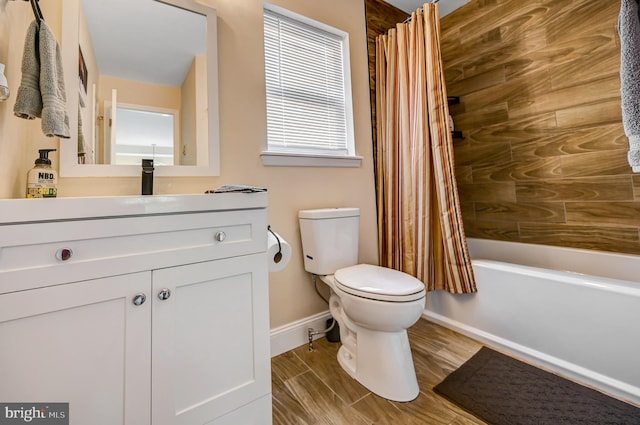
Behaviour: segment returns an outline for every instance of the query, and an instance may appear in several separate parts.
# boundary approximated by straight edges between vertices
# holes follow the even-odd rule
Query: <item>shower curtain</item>
[[[463,227],[454,171],[453,150],[446,91],[440,55],[438,4],[427,3],[413,14],[409,23],[399,24],[385,35],[376,38],[376,109],[377,113],[376,178],[380,265],[403,271],[416,277],[425,283],[428,290],[443,289],[453,293],[468,293],[477,291]]]

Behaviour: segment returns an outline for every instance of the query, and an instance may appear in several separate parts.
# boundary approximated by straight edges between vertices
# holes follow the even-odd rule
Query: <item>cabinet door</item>
[[[152,421],[154,425],[202,425],[270,393],[271,389],[270,370],[268,291],[266,255],[258,254],[153,271],[152,342]],[[263,424],[271,424],[271,403],[265,408]],[[167,300],[160,300],[157,295],[164,290],[172,293]]]
[[[132,302],[136,294],[143,293],[149,296],[150,272],[146,272],[74,283],[0,295],[0,401],[5,402],[36,403],[69,402],[69,424],[76,425],[150,424],[150,359],[150,301],[138,306]]]

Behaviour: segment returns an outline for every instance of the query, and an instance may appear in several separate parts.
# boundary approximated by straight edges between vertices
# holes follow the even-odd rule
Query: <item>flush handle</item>
[[[160,290],[158,294],[158,298],[163,301],[168,299],[171,295],[171,291],[169,289],[165,288],[161,290]]]

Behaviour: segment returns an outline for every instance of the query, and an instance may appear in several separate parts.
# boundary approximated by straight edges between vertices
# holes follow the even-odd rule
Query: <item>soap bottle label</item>
[[[26,198],[44,198],[55,197],[57,196],[56,179],[55,173],[50,170],[32,170],[28,176]]]

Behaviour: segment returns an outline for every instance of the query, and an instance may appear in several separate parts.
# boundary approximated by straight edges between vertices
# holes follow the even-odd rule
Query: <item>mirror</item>
[[[60,140],[60,174],[64,177],[117,176],[140,176],[141,158],[153,158],[157,176],[219,176],[219,139],[216,10],[192,0],[66,0],[63,4],[63,24],[62,45],[69,116],[72,129],[78,129],[69,140]]]

